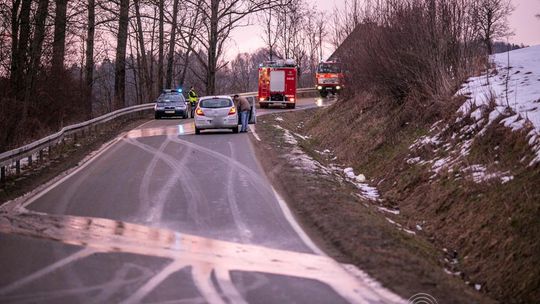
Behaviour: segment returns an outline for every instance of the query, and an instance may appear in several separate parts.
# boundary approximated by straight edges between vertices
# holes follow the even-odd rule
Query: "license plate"
[[[168,110],[164,112],[167,114],[173,114],[176,112],[173,110]]]

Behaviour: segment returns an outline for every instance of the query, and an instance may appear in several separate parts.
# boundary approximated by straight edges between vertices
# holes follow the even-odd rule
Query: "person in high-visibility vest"
[[[191,86],[190,90],[188,93],[188,101],[190,102],[191,106],[191,117],[194,117],[195,110],[197,106],[198,96],[196,92],[195,91],[193,86]]]

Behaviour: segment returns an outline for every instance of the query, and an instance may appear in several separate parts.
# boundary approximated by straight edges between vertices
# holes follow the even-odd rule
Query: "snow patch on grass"
[[[380,201],[380,195],[376,187],[373,187],[366,183],[366,177],[362,174],[355,175],[353,168],[347,168],[343,169],[336,165],[331,165],[327,167],[322,164],[308,155],[299,147],[297,138],[305,140],[309,138],[295,133],[278,125],[273,125],[277,129],[283,131],[283,137],[285,142],[293,146],[289,156],[291,161],[295,167],[311,172],[316,172],[328,175],[334,174],[340,177],[344,174],[345,180],[351,183],[359,190],[358,196],[363,199],[374,201]],[[327,154],[332,153],[328,150],[324,150],[323,154]]]
[[[505,53],[493,55],[491,59],[496,67],[487,75],[470,78],[457,94],[471,97],[460,109],[460,113],[470,113],[471,117],[478,121],[483,117],[480,109],[495,101],[495,106],[488,115],[488,120],[483,124],[487,127],[502,116],[501,124],[515,131],[521,130],[530,127],[529,135],[530,139],[529,143],[536,155],[529,165],[533,165],[540,162],[540,141],[538,140],[540,132],[540,46],[534,46]],[[478,108],[477,110],[470,112],[474,108]],[[511,113],[510,117],[505,117]]]
[[[491,173],[485,166],[479,164],[475,164],[464,168],[461,171],[471,176],[473,181],[476,183],[481,183],[493,180],[499,180],[503,184],[504,184],[514,179],[510,172],[500,172],[496,171]]]

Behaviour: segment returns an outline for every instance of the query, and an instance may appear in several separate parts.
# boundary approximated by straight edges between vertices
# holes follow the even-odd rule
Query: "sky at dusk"
[[[535,15],[540,13],[540,0],[512,0],[515,10],[509,20],[515,35],[510,38],[511,42],[519,44],[522,43],[526,45],[540,45],[540,18],[536,18]],[[262,34],[262,30],[257,24],[237,29],[233,34],[233,39],[229,45],[229,49],[225,57],[233,57],[240,52],[250,52],[258,48],[263,46]],[[326,11],[328,15],[331,15],[335,7],[342,7],[346,0],[307,0],[311,5],[315,6],[322,11]],[[257,23],[257,18],[255,17],[249,22],[253,24]],[[329,56],[332,50],[328,49],[325,54]]]

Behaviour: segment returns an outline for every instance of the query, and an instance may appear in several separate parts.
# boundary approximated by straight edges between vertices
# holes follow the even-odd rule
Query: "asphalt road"
[[[400,300],[366,278],[328,258],[311,242],[292,217],[286,205],[273,190],[255,156],[249,135],[218,131],[194,135],[192,120],[165,119],[150,121],[118,138],[73,172],[36,195],[4,207],[0,214],[0,303],[348,303],[387,303]],[[328,102],[302,98],[296,108],[323,106]],[[259,114],[283,110],[279,109],[260,109]]]

